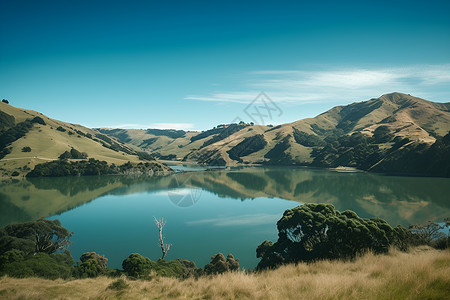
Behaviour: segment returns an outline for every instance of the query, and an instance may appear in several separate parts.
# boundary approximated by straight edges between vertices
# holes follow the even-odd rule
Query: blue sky
[[[450,102],[450,1],[128,1],[0,1],[0,97],[8,99],[15,106],[36,110],[56,119],[91,127],[168,128],[203,130],[239,118],[250,121],[242,111],[263,90],[283,112],[272,119],[274,125],[314,116],[334,106],[365,100],[395,91],[407,93],[437,102]]]

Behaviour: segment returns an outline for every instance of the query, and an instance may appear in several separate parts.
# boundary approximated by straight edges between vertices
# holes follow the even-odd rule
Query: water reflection
[[[123,195],[147,192],[159,192],[166,193],[169,200],[174,204],[181,207],[191,206],[202,200],[202,191],[209,191],[219,197],[246,200],[261,197],[275,197],[305,203],[330,203],[340,210],[351,209],[363,217],[381,217],[393,225],[401,224],[406,225],[430,220],[439,221],[450,215],[450,179],[438,178],[398,177],[361,173],[340,173],[331,171],[305,168],[248,167],[228,170],[179,173],[164,177],[143,179],[132,179],[116,176],[51,178],[41,178],[0,185],[0,226],[13,222],[20,222],[62,213],[107,194]]]

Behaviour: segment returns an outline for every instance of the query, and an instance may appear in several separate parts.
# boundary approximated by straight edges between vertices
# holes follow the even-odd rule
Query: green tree
[[[74,234],[69,232],[66,228],[62,227],[59,220],[50,220],[40,219],[35,221],[16,224],[11,224],[6,226],[0,230],[0,255],[10,250],[15,249],[23,251],[27,255],[42,252],[49,254],[56,252],[58,250],[66,249],[70,242],[70,237]]]
[[[261,258],[258,268],[276,267],[281,264],[302,261],[312,261],[320,259],[344,259],[353,258],[357,255],[369,250],[379,253],[387,252],[390,245],[397,242],[397,231],[384,221],[378,218],[366,219],[358,217],[356,213],[350,211],[338,212],[331,204],[305,204],[295,208],[286,210],[277,224],[279,235],[278,242],[264,241],[257,249],[257,257]]]
[[[235,271],[239,270],[240,266],[239,265],[239,259],[235,259],[232,254],[228,254],[227,258],[225,260],[225,256],[221,253],[216,254],[211,257],[211,262],[205,266],[204,271],[204,273],[208,275],[219,274],[230,271]]]
[[[80,257],[80,261],[77,262],[77,266],[75,266],[72,273],[74,277],[83,278],[87,277],[92,278],[102,275],[106,274],[108,270],[107,265],[108,260],[104,255],[100,255],[94,252],[86,252]]]

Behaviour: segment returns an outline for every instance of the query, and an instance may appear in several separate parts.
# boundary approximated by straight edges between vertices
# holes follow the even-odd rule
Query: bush
[[[123,261],[122,266],[123,269],[125,273],[129,276],[139,278],[139,277],[143,277],[147,275],[150,269],[150,259],[141,255],[137,253],[132,253]]]
[[[399,244],[399,240],[403,242],[405,230],[394,229],[383,220],[378,218],[366,219],[358,217],[356,213],[349,211],[340,212],[334,209],[334,205],[326,204],[305,204],[295,208],[286,210],[277,224],[279,235],[278,242],[264,241],[257,249],[257,257],[261,258],[258,269],[275,267],[281,264],[303,261],[313,261],[323,259],[351,259],[367,251],[372,251],[376,253],[386,253],[391,245]]]
[[[136,278],[147,278],[153,270],[156,275],[166,277],[174,277],[181,278],[188,277],[189,274],[195,274],[197,269],[193,262],[177,260],[166,261],[161,259],[154,261],[137,253],[133,253],[127,258],[123,261],[122,266],[125,273],[129,276]]]
[[[11,176],[16,177],[14,176],[18,176],[21,174],[17,171],[13,171],[11,175]]]
[[[22,152],[31,152],[31,148],[28,146],[26,146],[22,148]]]
[[[34,255],[30,255],[23,257],[20,252],[12,253],[14,251],[8,251],[1,256],[8,256],[8,263],[2,265],[0,272],[1,275],[8,275],[8,276],[21,278],[28,277],[35,277],[35,276],[49,279],[66,278],[70,277],[73,260],[68,250],[62,254],[49,254],[41,252]],[[10,260],[15,259],[14,262]]]
[[[234,258],[232,254],[228,254],[227,258],[225,260],[225,256],[221,253],[216,254],[211,257],[211,262],[205,266],[204,271],[204,273],[208,275],[219,274],[230,271],[236,271],[240,269],[239,262],[239,260]]]
[[[86,277],[92,278],[96,277],[100,275],[104,275],[108,272],[107,263],[108,259],[94,252],[88,252],[83,254],[80,258],[80,260],[74,268],[72,273],[74,277],[81,278],[88,278]]]
[[[55,129],[61,132],[65,132],[67,130],[61,126],[60,126]]]

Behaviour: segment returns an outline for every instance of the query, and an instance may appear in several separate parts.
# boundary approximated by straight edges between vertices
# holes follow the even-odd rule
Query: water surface
[[[41,178],[0,185],[0,227],[9,223],[31,220],[41,217],[61,220],[63,226],[74,232],[70,249],[75,259],[86,251],[94,251],[109,257],[109,266],[119,268],[123,260],[131,253],[136,252],[155,260],[161,255],[158,245],[158,234],[153,218],[164,218],[167,222],[164,231],[167,243],[173,244],[166,259],[182,258],[196,261],[197,265],[203,267],[212,255],[219,252],[234,254],[245,268],[254,268],[257,263],[255,248],[264,240],[277,240],[276,223],[286,209],[294,207],[302,203],[330,203],[340,210],[351,209],[363,217],[380,217],[388,221],[391,225],[421,223],[428,221],[439,221],[450,215],[450,179],[384,176],[364,173],[341,173],[332,171],[306,168],[259,167],[249,167],[212,171],[201,171],[181,173],[159,178],[133,179],[116,176],[61,178]]]

